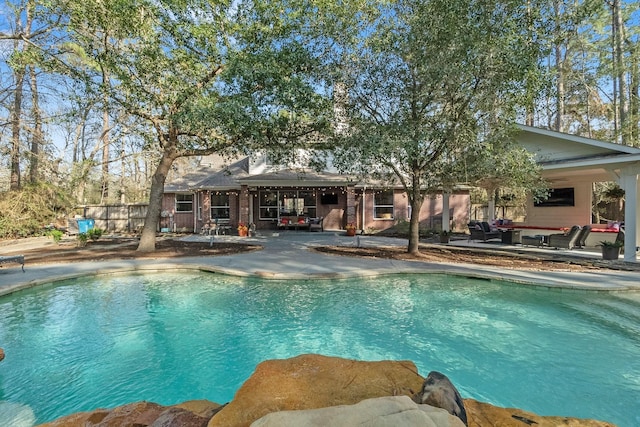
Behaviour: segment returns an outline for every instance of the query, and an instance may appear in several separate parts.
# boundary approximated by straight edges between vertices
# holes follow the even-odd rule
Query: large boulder
[[[161,413],[149,427],[206,427],[209,420],[209,418],[201,417],[185,409],[175,407],[171,407]]]
[[[63,417],[51,422],[40,425],[39,427],[144,427],[205,427],[211,417],[221,406],[215,403],[203,400],[185,402],[174,406],[164,406],[150,402],[139,402],[125,405],[111,409],[100,409],[88,412],[78,413]]]
[[[236,427],[247,426],[268,413],[286,410],[314,409],[340,405],[352,405],[367,399],[379,397],[405,395],[413,398],[420,390],[424,379],[419,375],[413,361],[393,361],[367,362],[317,355],[302,355],[290,359],[282,360],[272,360],[260,363],[253,374],[240,388],[232,401],[213,417],[209,423],[209,427]]]
[[[467,417],[464,405],[463,400],[456,388],[446,376],[436,371],[431,371],[427,376],[417,399],[417,403],[425,404],[444,409],[449,413],[459,418],[467,426]]]
[[[497,407],[486,403],[476,401],[472,399],[465,399],[464,403],[467,413],[469,427],[505,427],[509,426],[518,427],[525,427],[529,426],[540,427],[558,427],[562,426],[571,427],[617,427],[613,424],[601,421],[553,416],[541,416],[518,409]]]
[[[40,425],[40,427],[83,427],[92,426],[109,427],[148,426],[152,424],[159,416],[167,408],[158,404],[150,402],[142,401],[121,406],[110,410],[106,409],[99,409],[94,411],[78,413],[63,417],[49,423]]]
[[[251,427],[323,427],[327,426],[358,427],[364,426],[373,427],[465,427],[458,417],[449,414],[446,410],[426,405],[419,405],[406,396],[396,396],[368,399],[354,405],[344,405],[325,408],[294,411],[285,411],[270,413],[251,424]]]

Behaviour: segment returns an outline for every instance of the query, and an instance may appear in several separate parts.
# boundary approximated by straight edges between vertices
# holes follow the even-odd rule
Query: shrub
[[[8,238],[38,236],[44,235],[46,230],[42,227],[46,224],[55,223],[58,218],[65,218],[72,207],[72,200],[57,187],[48,183],[40,182],[26,185],[20,190],[14,191],[0,192],[0,238]]]
[[[77,245],[78,247],[82,247],[86,246],[88,238],[88,234],[86,233],[79,233],[77,236]]]
[[[93,241],[95,241],[99,239],[103,234],[103,230],[99,228],[91,228],[93,229],[89,229],[87,233],[88,237]]]
[[[64,234],[62,231],[55,229],[53,229],[47,232],[47,233],[53,240],[56,244],[60,243],[61,239]]]

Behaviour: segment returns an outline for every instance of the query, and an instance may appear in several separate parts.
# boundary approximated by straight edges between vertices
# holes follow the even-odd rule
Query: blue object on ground
[[[78,229],[79,233],[87,233],[88,231],[89,230],[94,228],[95,223],[94,219],[78,219],[77,221],[78,225]]]

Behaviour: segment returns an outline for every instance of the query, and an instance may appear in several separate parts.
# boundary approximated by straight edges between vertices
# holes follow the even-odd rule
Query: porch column
[[[346,220],[347,224],[351,223],[353,224],[357,224],[356,208],[355,197],[355,189],[353,185],[346,186]]]
[[[249,206],[250,200],[248,186],[242,184],[239,196],[239,222],[249,225]]]
[[[205,223],[211,220],[211,192],[212,191],[208,190],[202,192],[202,198],[201,202],[202,212],[202,221]]]
[[[449,205],[450,199],[450,193],[446,192],[443,192],[442,211],[442,231],[450,232],[450,209]]]
[[[625,190],[625,228],[624,261],[636,261],[636,251],[637,243],[640,239],[638,224],[640,221],[640,207],[638,204],[640,200],[640,187],[637,182],[640,176],[640,166],[635,165],[622,170],[619,181],[620,186]]]

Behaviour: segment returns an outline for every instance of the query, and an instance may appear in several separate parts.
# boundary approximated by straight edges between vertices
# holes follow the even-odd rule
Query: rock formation
[[[459,418],[466,425],[468,425],[466,413],[463,400],[455,387],[446,376],[436,371],[431,371],[428,375],[424,383],[421,391],[418,397],[417,402],[444,409],[449,413]]]
[[[426,380],[418,374],[414,363],[406,361],[365,362],[315,355],[302,355],[291,359],[267,361],[259,364],[253,374],[240,388],[231,402],[224,406],[206,401],[193,401],[167,407],[148,402],[139,402],[108,410],[102,409],[68,416],[40,426],[53,427],[114,427],[118,426],[155,427],[249,427],[253,422],[256,427],[283,426],[329,426],[323,419],[341,419],[340,426],[370,425],[381,426],[459,427],[463,424],[460,418],[420,403],[425,394],[447,383],[435,374]],[[506,409],[464,398],[468,427],[526,427],[532,425],[538,427],[566,426],[575,427],[616,427],[612,424],[600,421],[561,417],[544,417],[516,409]],[[383,424],[387,416],[400,417],[402,423]],[[283,414],[269,415],[280,411],[290,411]]]

